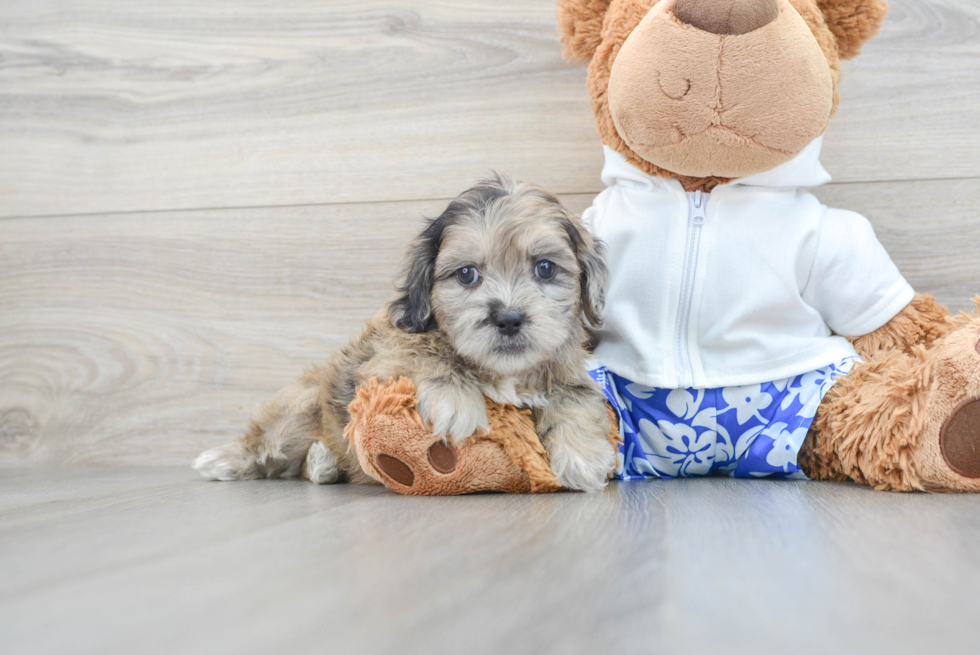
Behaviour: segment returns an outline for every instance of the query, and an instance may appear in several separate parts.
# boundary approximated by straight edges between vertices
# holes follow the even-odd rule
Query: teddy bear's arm
[[[947,308],[937,302],[933,296],[917,293],[910,304],[883,326],[866,335],[849,338],[859,354],[866,357],[887,350],[898,350],[907,352],[917,345],[927,345],[946,334],[952,329]]]

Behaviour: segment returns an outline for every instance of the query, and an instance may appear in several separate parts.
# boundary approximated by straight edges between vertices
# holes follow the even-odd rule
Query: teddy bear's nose
[[[719,35],[738,35],[745,34],[764,26],[775,20],[779,12],[777,0],[674,0],[673,12],[678,19],[696,28]]]

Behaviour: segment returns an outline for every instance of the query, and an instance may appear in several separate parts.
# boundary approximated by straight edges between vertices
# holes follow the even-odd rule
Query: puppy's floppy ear
[[[580,283],[581,305],[586,318],[593,327],[599,328],[603,326],[602,313],[604,308],[608,271],[605,255],[605,244],[599,239],[591,235],[583,226],[581,220],[570,213],[561,222],[568,236],[580,269]]]
[[[841,59],[850,59],[858,55],[862,45],[876,35],[889,10],[886,0],[817,0],[817,4],[824,15],[827,25],[837,40]]]
[[[435,329],[436,323],[433,313],[431,296],[434,280],[435,261],[438,255],[445,229],[451,223],[451,206],[437,218],[430,220],[425,228],[411,243],[403,265],[404,269],[403,282],[398,288],[399,296],[389,304],[388,310],[389,318],[395,326],[408,332],[419,333]]]
[[[590,60],[601,42],[601,32],[605,15],[611,0],[558,0],[556,14],[559,36],[564,49],[564,56],[573,60],[585,62]]]

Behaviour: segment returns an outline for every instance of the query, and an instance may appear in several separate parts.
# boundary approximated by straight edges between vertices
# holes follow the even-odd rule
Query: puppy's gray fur
[[[587,373],[584,363],[586,334],[583,317],[596,326],[600,325],[606,272],[601,245],[556,198],[539,187],[495,175],[459,195],[438,218],[431,220],[409,248],[398,296],[366,325],[364,332],[325,364],[314,367],[256,411],[247,434],[232,443],[203,453],[194,464],[205,477],[224,480],[303,476],[315,482],[371,482],[342,437],[355,387],[373,377],[383,380],[406,375],[417,386],[418,410],[436,434],[460,443],[476,431],[488,429],[483,395],[496,401],[530,408],[558,481],[567,488],[590,491],[602,488],[616,458],[606,439],[609,427],[604,398]],[[495,320],[503,312],[523,315],[518,334],[505,335]],[[465,266],[479,270],[479,283],[467,286],[456,275]],[[553,262],[556,273],[549,281],[534,272],[541,261]]]

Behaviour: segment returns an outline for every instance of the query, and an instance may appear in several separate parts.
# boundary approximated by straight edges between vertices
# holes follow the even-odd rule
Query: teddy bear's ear
[[[878,31],[889,9],[886,0],[817,0],[817,4],[823,13],[828,26],[837,39],[841,58],[850,59],[858,55],[864,42],[872,38]]]
[[[560,40],[564,47],[564,55],[569,59],[586,62],[591,59],[601,41],[601,32],[605,14],[610,4],[610,0],[558,0],[556,13]]]

